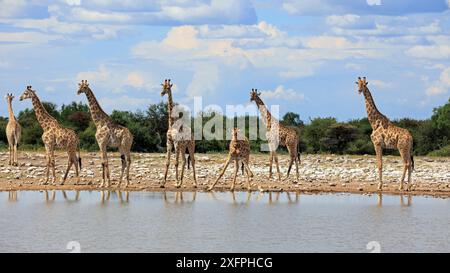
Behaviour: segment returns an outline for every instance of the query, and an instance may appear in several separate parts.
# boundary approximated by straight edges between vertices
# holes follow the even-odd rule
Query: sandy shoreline
[[[277,192],[281,191],[311,193],[356,193],[365,194],[378,193],[377,186],[377,171],[374,156],[322,155],[302,155],[299,172],[301,178],[296,182],[294,168],[289,179],[285,179],[288,160],[287,155],[280,155],[280,167],[283,175],[281,182],[274,178],[268,180],[268,154],[257,154],[251,156],[251,168],[254,174],[252,181],[252,190],[257,191],[260,186],[265,191]],[[120,172],[120,158],[116,152],[109,155],[112,184],[111,188],[100,188],[101,174],[100,153],[82,153],[83,163],[80,183],[75,186],[74,171],[71,171],[65,185],[60,185],[67,160],[65,154],[61,152],[56,152],[57,185],[41,185],[45,176],[45,157],[43,152],[19,152],[19,167],[8,166],[8,152],[0,152],[0,191],[35,190],[116,190]],[[193,187],[191,170],[185,171],[185,180],[181,188],[175,188],[173,160],[171,165],[169,177],[165,188],[160,188],[159,184],[163,177],[165,161],[165,154],[157,153],[136,153],[132,154],[131,183],[126,191],[205,191],[217,176],[226,158],[226,154],[196,154],[196,163],[198,188]],[[416,157],[415,162],[416,170],[413,174],[414,189],[409,192],[398,190],[402,167],[400,157],[390,156],[384,156],[384,186],[383,193],[390,194],[405,194],[450,197],[450,158]],[[214,191],[228,191],[230,186],[235,167],[230,164],[224,176],[215,187]],[[236,186],[236,191],[247,191],[245,178],[239,170]]]

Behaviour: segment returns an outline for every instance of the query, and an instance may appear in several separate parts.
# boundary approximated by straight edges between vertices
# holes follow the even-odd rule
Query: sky
[[[392,119],[407,117],[423,119],[431,116],[433,108],[445,104],[450,96],[450,0],[173,0],[56,0],[0,0],[0,94],[15,93],[14,107],[16,116],[20,110],[31,107],[31,101],[18,102],[18,98],[27,85],[32,85],[41,99],[61,105],[76,101],[88,102],[85,97],[76,95],[78,82],[86,80],[106,111],[119,110],[145,110],[149,105],[167,99],[160,96],[161,84],[166,77],[172,79],[174,101],[193,107],[194,97],[202,97],[203,109],[211,105],[249,105],[251,88],[257,88],[267,105],[279,105],[280,115],[290,111],[298,113],[305,122],[310,118],[333,116],[343,121],[366,116],[363,97],[357,93],[355,81],[358,76],[366,76],[373,96],[380,111]],[[8,116],[6,102],[2,100],[0,115]]]

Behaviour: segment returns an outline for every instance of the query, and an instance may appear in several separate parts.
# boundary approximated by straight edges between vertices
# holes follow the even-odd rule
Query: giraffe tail
[[[78,146],[77,152],[78,162],[80,170],[81,172],[82,165],[82,161],[80,152],[80,148]]]
[[[300,153],[301,152],[297,151],[297,157],[299,164],[300,162]]]
[[[415,156],[411,155],[411,163],[412,171],[415,171],[414,162],[414,157]]]

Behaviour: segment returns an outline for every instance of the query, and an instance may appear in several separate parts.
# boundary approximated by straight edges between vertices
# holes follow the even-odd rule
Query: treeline
[[[353,120],[346,122],[339,122],[334,118],[313,118],[304,123],[298,114],[290,112],[282,116],[281,123],[296,129],[300,135],[300,150],[304,153],[367,154],[374,154],[374,149],[370,137],[372,130],[367,118]],[[144,111],[113,111],[111,117],[118,123],[128,127],[134,135],[133,151],[140,152],[161,152],[165,151],[168,114],[166,102],[157,104],[152,104]],[[450,99],[446,104],[433,110],[431,118],[424,120],[417,120],[406,118],[394,121],[396,125],[408,129],[414,137],[414,151],[416,155],[450,156]],[[60,108],[52,103],[45,102],[44,105],[48,112],[62,124],[75,130],[80,138],[81,148],[87,151],[97,151],[98,147],[95,138],[96,128],[90,116],[87,104],[73,102]],[[20,112],[17,117],[22,127],[21,149],[39,149],[43,147],[41,138],[42,130],[35,117],[34,110],[27,109]],[[196,151],[201,153],[226,151],[228,147],[228,140],[207,140],[203,139],[196,142]],[[8,119],[0,116],[0,148],[7,148],[5,129]],[[232,121],[221,115],[224,129],[228,121],[237,123],[237,119],[245,119],[247,135],[249,119],[254,117],[235,117]],[[208,113],[201,113],[203,125],[213,118],[217,118],[217,113],[212,112]],[[264,141],[259,138],[251,142],[252,151],[257,152]],[[263,125],[258,121],[258,126]],[[390,153],[395,154],[396,150]]]

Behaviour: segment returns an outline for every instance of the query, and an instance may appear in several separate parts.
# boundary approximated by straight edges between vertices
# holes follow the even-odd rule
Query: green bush
[[[433,151],[428,154],[430,156],[446,157],[450,156],[450,145],[447,145],[438,150]]]

